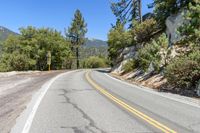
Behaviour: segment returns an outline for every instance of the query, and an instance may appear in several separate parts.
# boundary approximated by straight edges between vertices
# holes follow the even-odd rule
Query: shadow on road
[[[95,70],[101,73],[110,73],[111,71],[111,69],[97,69],[99,70]]]

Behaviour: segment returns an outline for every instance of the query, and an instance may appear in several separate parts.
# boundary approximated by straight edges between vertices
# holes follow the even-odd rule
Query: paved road
[[[153,132],[158,133],[163,132],[196,133],[200,133],[200,108],[166,98],[151,92],[119,82],[106,75],[104,71],[93,71],[89,73],[85,70],[81,70],[64,75],[59,78],[51,85],[39,106],[30,127],[30,133],[149,133]]]
[[[16,72],[16,74],[12,75],[6,75],[9,73],[0,73],[0,133],[6,133],[10,132],[10,130],[15,124],[17,118],[23,111],[26,107],[27,105],[30,101],[33,94],[38,91],[41,86],[47,81],[51,79],[53,77],[63,72],[63,71],[42,72],[37,71],[39,72]]]

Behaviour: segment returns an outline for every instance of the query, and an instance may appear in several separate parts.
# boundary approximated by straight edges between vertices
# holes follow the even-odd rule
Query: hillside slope
[[[108,46],[107,42],[102,40],[96,39],[87,39],[85,44],[81,47],[80,52],[80,59],[84,59],[89,57],[92,56],[98,56],[107,57],[108,53]]]
[[[10,30],[9,29],[2,26],[0,26],[0,42],[5,41],[9,35],[18,35],[18,34]]]
[[[96,39],[86,39],[86,42],[84,46],[87,47],[107,47],[108,46],[107,42],[102,40]]]

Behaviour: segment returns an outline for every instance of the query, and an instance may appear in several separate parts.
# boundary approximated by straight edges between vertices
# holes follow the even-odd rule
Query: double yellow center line
[[[127,104],[121,100],[117,98],[111,94],[107,91],[92,80],[90,76],[89,77],[89,72],[87,72],[85,76],[87,80],[90,84],[91,85],[97,90],[100,92],[108,98],[116,103],[128,111],[140,118],[152,125],[158,129],[159,129],[165,133],[175,133],[177,132],[173,130],[162,124],[150,117],[139,111],[131,106]]]

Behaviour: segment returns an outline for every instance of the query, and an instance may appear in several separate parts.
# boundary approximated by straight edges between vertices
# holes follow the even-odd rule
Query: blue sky
[[[54,28],[64,33],[64,28],[67,28],[70,24],[76,9],[80,9],[88,25],[88,32],[86,36],[90,38],[95,38],[105,40],[107,40],[107,33],[111,27],[111,23],[115,23],[116,18],[112,13],[110,6],[109,0],[0,0],[0,26],[4,26],[14,31],[19,33],[18,29],[21,27],[25,27],[31,25],[37,27],[37,28],[42,27],[49,27]],[[147,4],[152,2],[152,0],[143,0],[143,13],[148,12]]]

